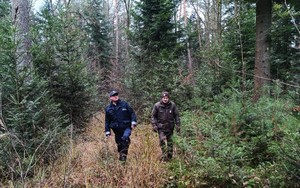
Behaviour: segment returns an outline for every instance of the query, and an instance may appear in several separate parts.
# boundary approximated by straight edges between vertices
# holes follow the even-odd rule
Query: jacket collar
[[[160,105],[164,106],[168,106],[172,103],[171,102],[169,99],[168,103],[163,103],[161,99],[160,104]]]
[[[112,106],[118,106],[121,100],[119,98],[116,102],[116,104],[114,105],[113,101],[110,102],[111,107]]]

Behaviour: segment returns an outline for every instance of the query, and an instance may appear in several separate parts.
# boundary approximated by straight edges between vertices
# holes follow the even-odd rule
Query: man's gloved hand
[[[108,131],[109,132],[105,132],[106,137],[110,137],[111,135],[112,134]]]
[[[176,133],[179,134],[180,132],[180,126],[178,125],[176,125]]]
[[[155,124],[153,127],[153,131],[156,132],[158,132],[158,128]]]

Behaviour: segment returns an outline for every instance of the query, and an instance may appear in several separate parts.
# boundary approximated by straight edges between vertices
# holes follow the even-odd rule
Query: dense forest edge
[[[206,0],[146,0],[142,1],[128,0],[100,0],[54,1],[46,0],[39,10],[33,9],[34,0],[1,0],[0,5],[0,187],[163,187],[167,188],[188,187],[300,187],[300,28],[300,2],[296,0],[228,0],[224,1]],[[119,163],[114,140],[104,137],[104,108],[109,103],[108,92],[112,89],[118,89],[120,98],[127,101],[137,113],[138,125],[133,134],[126,165]],[[161,91],[169,91],[171,100],[175,102],[180,112],[181,132],[174,135],[175,150],[173,159],[168,162],[161,162],[157,135],[151,129],[150,116],[153,105],[160,100]]]

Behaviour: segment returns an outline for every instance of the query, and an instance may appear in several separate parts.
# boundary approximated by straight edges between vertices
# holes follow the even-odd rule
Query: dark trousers
[[[168,160],[172,159],[173,153],[173,138],[172,140],[173,135],[173,131],[166,132],[161,130],[158,131],[159,137],[159,141],[162,152],[162,160]]]
[[[120,158],[125,156],[125,161],[127,156],[130,143],[131,127],[129,127],[125,129],[119,129],[113,130],[115,134],[115,141],[117,145],[117,149],[120,155]]]

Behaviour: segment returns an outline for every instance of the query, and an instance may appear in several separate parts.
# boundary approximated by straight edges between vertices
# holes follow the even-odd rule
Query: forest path
[[[63,157],[56,161],[56,164],[52,167],[50,177],[42,181],[41,187],[117,187],[119,188],[124,187],[128,188],[135,187],[161,187],[168,180],[168,175],[167,164],[159,162],[160,152],[157,135],[153,133],[150,124],[139,124],[133,131],[131,137],[131,144],[129,150],[128,158],[126,164],[123,164],[118,161],[118,154],[116,145],[114,139],[114,135],[109,139],[105,137],[104,130],[104,115],[101,113],[97,113],[93,118],[87,127],[86,132],[79,137],[74,143],[70,143],[70,148]]]

